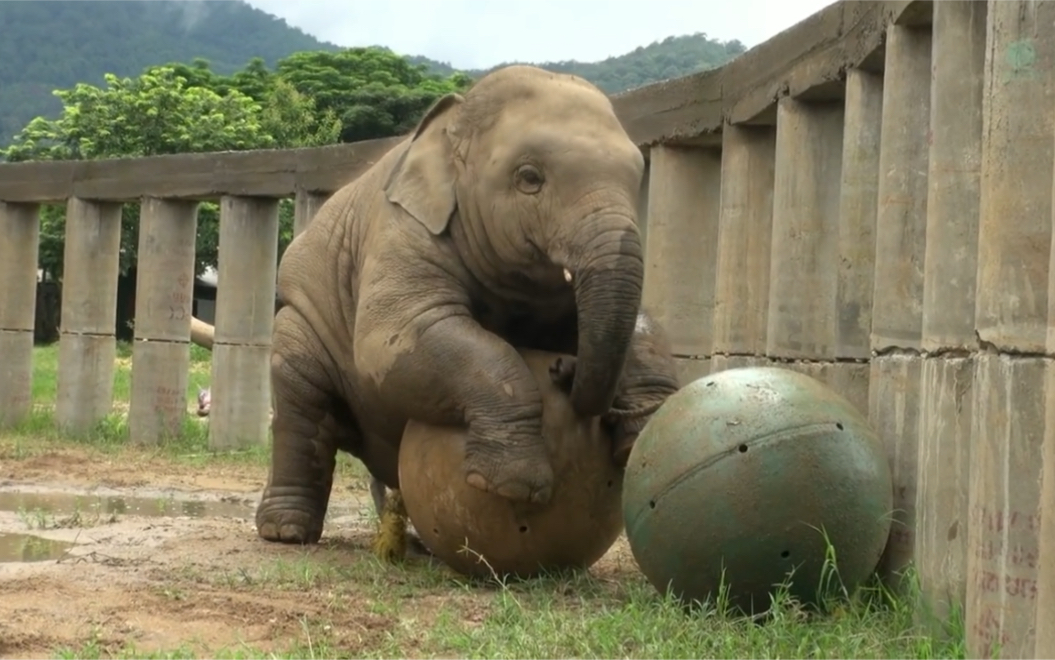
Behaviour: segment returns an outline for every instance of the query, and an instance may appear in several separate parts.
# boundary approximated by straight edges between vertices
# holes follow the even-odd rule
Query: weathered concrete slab
[[[197,203],[190,201],[169,201],[146,197],[141,206],[139,235],[136,294],[135,337],[143,339],[173,341],[186,341],[190,335],[195,267],[195,241],[197,226]]]
[[[773,246],[770,276],[767,342],[767,354],[771,357],[821,360],[834,358],[836,349],[836,309],[841,166],[844,109],[842,103],[810,104],[786,98],[779,103],[776,145],[776,157],[772,229]]]
[[[648,217],[649,195],[651,184],[651,160],[646,160],[638,201],[637,216],[637,221],[643,253],[647,253]]]
[[[1046,412],[1042,462],[1040,522],[1038,545],[1037,593],[1035,626],[1036,634],[1034,657],[1039,658],[1055,657],[1055,626],[1050,625],[1055,619],[1055,546],[1055,472],[1055,364],[1049,363],[1046,370],[1045,406]]]
[[[869,413],[869,391],[870,365],[865,362],[831,362],[794,361],[788,362],[773,363],[772,366],[793,370],[819,380],[847,399],[866,418]]]
[[[981,153],[981,179],[976,306],[976,329],[981,339],[1003,350],[1037,353],[1044,351],[1049,332],[1048,315],[1049,260],[1051,252],[1053,144],[1053,113],[1035,110],[1055,106],[1055,32],[1050,28],[1055,22],[1055,3],[1012,0],[989,2],[983,107],[984,117]],[[1055,336],[1048,347],[1055,346]]]
[[[39,207],[35,205],[4,204],[0,202],[0,285],[0,357],[0,421],[0,428],[15,425],[27,415],[31,406],[33,333],[35,321],[38,246],[39,242]]]
[[[190,341],[153,341],[136,337],[134,342],[131,381],[132,388],[128,420],[130,440],[135,443],[155,445],[181,436],[183,422],[187,415],[188,401],[187,391],[189,379],[190,351]]]
[[[975,346],[975,294],[977,267],[981,148],[983,124],[982,105],[984,77],[986,26],[986,3],[969,0],[949,0],[935,3],[931,85],[931,108],[926,238],[921,345],[925,350],[969,349]]]
[[[871,355],[870,337],[872,322],[873,281],[876,255],[875,232],[878,194],[881,124],[883,101],[883,79],[881,75],[858,69],[847,71],[839,215],[839,259],[836,306],[838,313],[836,356],[842,358],[868,359]]]
[[[267,444],[270,419],[270,346],[261,346],[217,344],[213,348],[212,379],[212,394],[209,429],[209,448],[214,451],[242,449]]]
[[[0,429],[12,427],[23,421],[31,410],[32,403],[33,351],[34,338],[32,330],[0,330],[0,356],[4,356],[0,363]]]
[[[721,187],[713,323],[713,351],[717,353],[752,354],[765,354],[769,292],[776,132],[772,127],[730,126],[723,130]]]
[[[882,578],[893,586],[900,586],[899,577],[913,559],[917,516],[916,508],[918,481],[918,447],[922,358],[915,354],[879,355],[871,360],[869,395],[869,419],[887,448],[894,485],[892,524],[889,541],[877,568]]]
[[[269,356],[275,309],[275,298],[278,225],[278,201],[269,199],[224,197],[221,201],[217,305],[213,353],[212,402],[210,413],[210,448],[219,450],[248,446],[266,441],[270,414],[270,381]]]
[[[1041,481],[1047,412],[1045,386],[1053,362],[1046,358],[1024,358],[985,352],[976,358],[971,453],[970,522],[968,532],[966,627],[969,657],[1037,658],[1035,642],[1038,591],[1042,588],[1038,580]]]
[[[922,324],[923,264],[926,243],[928,146],[930,125],[931,51],[932,40],[929,30],[890,24],[887,36],[883,93],[878,212],[876,230],[876,253],[871,340],[873,351],[890,348],[919,349]]]
[[[297,190],[295,197],[294,220],[293,235],[297,236],[304,230],[315,216],[319,209],[330,196],[324,193],[315,193],[305,190]]]
[[[923,360],[920,390],[918,472],[918,487],[916,495],[916,532],[914,552],[920,584],[927,605],[928,622],[947,622],[952,611],[962,612],[966,596],[967,552],[969,509],[971,422],[972,418],[974,363],[969,357],[928,357]]]
[[[59,341],[59,365],[55,413],[57,426],[66,432],[80,433],[89,431],[112,411],[116,347],[116,340],[112,333],[108,335],[93,335],[62,332]]]
[[[769,359],[763,356],[737,355],[731,355],[717,354],[711,357],[711,373],[717,373],[725,370],[749,367],[768,366],[780,366],[782,365],[772,363]]]
[[[113,335],[115,328],[117,290],[121,229],[121,204],[95,203],[74,197],[67,203],[64,251],[64,265],[62,295],[62,332]]]
[[[703,356],[710,354],[714,300],[721,173],[721,156],[718,150],[660,146],[652,151],[648,215],[649,219],[648,246],[646,251],[643,302],[655,315],[668,334],[674,355]]]
[[[675,362],[679,380],[679,384],[683,387],[698,379],[706,376],[711,373],[711,359],[707,358],[684,358],[676,357]]]

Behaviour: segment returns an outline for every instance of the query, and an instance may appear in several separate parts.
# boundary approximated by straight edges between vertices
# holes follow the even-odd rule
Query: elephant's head
[[[449,230],[466,265],[483,284],[502,297],[521,300],[572,285],[578,310],[578,362],[570,400],[580,415],[600,415],[610,408],[627,353],[641,299],[643,274],[642,248],[635,218],[645,160],[620,124],[606,95],[583,79],[527,66],[510,66],[485,76],[463,96],[451,94],[438,101],[421,121],[404,156],[387,184],[386,194],[437,236]]]

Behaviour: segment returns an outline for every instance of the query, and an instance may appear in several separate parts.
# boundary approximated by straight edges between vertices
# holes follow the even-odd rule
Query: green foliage
[[[337,112],[341,119],[341,142],[350,142],[402,134],[412,130],[419,118],[435,100],[448,93],[464,90],[472,81],[466,74],[453,73],[444,79],[427,73],[426,66],[416,65],[386,49],[372,48],[353,48],[334,53],[320,51],[296,53],[278,62],[277,75],[314,99],[319,110]]]
[[[285,81],[268,79],[259,102],[230,84],[213,89],[206,85],[219,77],[199,65],[187,76],[180,75],[175,66],[152,67],[134,80],[106,74],[106,88],[80,84],[71,89],[55,92],[65,106],[61,117],[54,120],[37,117],[17,135],[12,146],[1,152],[9,161],[91,159],[148,156],[196,152],[289,147],[335,143],[341,126],[329,111],[317,112],[313,99],[302,94]],[[61,277],[66,213],[62,207],[47,206],[42,213],[40,266],[52,276]],[[218,207],[208,202],[200,206],[197,242],[197,271],[216,263],[218,248]],[[135,265],[138,242],[138,204],[128,204],[123,207],[121,273],[126,273]],[[280,206],[280,252],[292,238],[293,206],[287,199]],[[237,80],[250,87],[258,76],[251,71]]]
[[[291,53],[308,50],[338,50],[337,46],[323,42],[240,0],[187,2],[152,0],[117,2],[64,0],[44,2],[0,2],[0,24],[4,30],[0,45],[0,142],[4,144],[36,115],[56,116],[63,108],[51,91],[80,83],[102,84],[104,71],[122,77],[136,75],[149,66],[168,61],[190,62],[195,57],[207,58],[215,71],[230,75],[255,56],[270,66]]]

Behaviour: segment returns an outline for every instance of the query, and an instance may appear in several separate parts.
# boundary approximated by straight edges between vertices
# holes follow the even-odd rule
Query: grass
[[[627,572],[618,578],[590,573],[560,575],[524,582],[473,582],[421,561],[387,566],[369,554],[329,542],[296,556],[230,570],[213,570],[190,566],[159,588],[159,595],[171,600],[194,599],[199,588],[262,594],[288,592],[311,602],[298,621],[298,635],[267,650],[243,643],[222,649],[204,647],[189,629],[185,642],[158,652],[140,650],[130,643],[115,644],[100,633],[93,633],[78,646],[52,650],[60,658],[93,658],[420,657],[519,658],[533,657],[896,658],[965,658],[963,623],[958,615],[947,621],[921,623],[918,592],[912,579],[903,594],[897,596],[876,581],[833,603],[827,615],[810,614],[778,590],[768,620],[760,623],[732,613],[719,602],[689,612],[655,590],[639,573]],[[131,451],[125,419],[119,412],[107,417],[92,432],[71,438],[56,431],[47,403],[54,403],[57,371],[57,346],[36,348],[33,388],[35,403],[44,404],[24,424],[0,434],[0,459],[15,460],[72,444],[112,454]],[[267,447],[224,453],[208,451],[207,426],[189,419],[183,437],[153,449],[157,461],[206,462],[232,461],[266,465]],[[209,379],[209,352],[194,347],[187,397],[189,406]],[[130,349],[120,345],[115,380],[115,401],[127,402],[130,388]],[[31,517],[25,520],[30,527],[56,527],[59,522]],[[364,475],[357,461],[341,458],[341,469]],[[927,634],[938,626],[947,632],[937,637]]]

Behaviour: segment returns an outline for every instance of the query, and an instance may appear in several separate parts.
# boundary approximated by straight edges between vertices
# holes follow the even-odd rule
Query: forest
[[[138,75],[150,66],[170,62],[189,64],[197,58],[208,62],[211,70],[226,76],[242,69],[254,58],[260,58],[267,67],[274,67],[282,59],[299,52],[339,52],[339,46],[321,41],[240,0],[134,0],[122,2],[63,0],[44,2],[0,2],[0,25],[4,34],[0,42],[0,145],[5,144],[35,116],[58,116],[64,105],[52,92],[82,83],[103,85],[105,73],[123,77]],[[738,40],[724,42],[707,38],[704,34],[673,36],[618,57],[591,63],[570,61],[539,64],[547,69],[578,74],[611,93],[717,66],[746,50]],[[410,55],[409,61],[445,78],[455,73],[450,64]],[[474,79],[485,71],[464,71]]]

